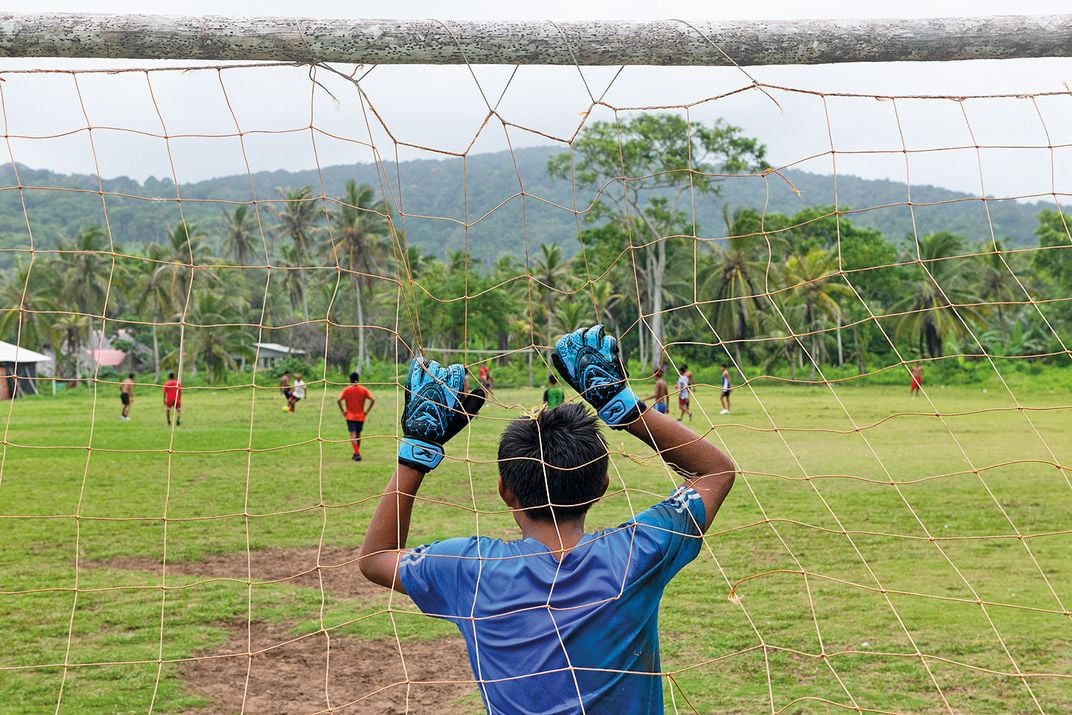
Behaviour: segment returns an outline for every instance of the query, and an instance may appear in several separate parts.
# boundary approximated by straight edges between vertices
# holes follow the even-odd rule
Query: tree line
[[[459,250],[437,257],[406,243],[402,219],[372,188],[349,181],[342,196],[325,199],[308,187],[279,189],[276,200],[259,206],[244,203],[225,209],[225,229],[210,237],[185,221],[176,222],[163,241],[134,246],[111,246],[106,228],[89,225],[51,250],[20,256],[0,283],[0,337],[30,348],[52,347],[59,362],[57,374],[78,377],[81,355],[95,330],[126,331],[151,354],[146,361],[155,373],[180,366],[218,381],[253,358],[253,341],[279,342],[299,348],[341,370],[406,358],[415,346],[509,353],[527,345],[548,346],[559,333],[598,320],[623,337],[622,349],[644,367],[661,364],[668,349],[686,359],[714,360],[711,350],[728,351],[739,364],[759,364],[770,370],[815,370],[815,365],[888,364],[896,357],[940,357],[951,352],[1057,359],[1072,321],[1067,297],[1072,289],[1072,247],[1066,215],[1053,211],[1040,213],[1036,248],[1007,250],[998,236],[967,237],[948,232],[890,240],[874,229],[860,227],[832,207],[809,208],[792,215],[724,209],[721,226],[697,226],[694,203],[718,192],[726,176],[769,173],[763,144],[722,121],[702,125],[671,114],[641,114],[619,122],[593,122],[566,151],[550,159],[546,171],[597,198],[589,206],[577,206],[577,252],[570,255],[558,244],[543,243],[523,255],[478,256]]]

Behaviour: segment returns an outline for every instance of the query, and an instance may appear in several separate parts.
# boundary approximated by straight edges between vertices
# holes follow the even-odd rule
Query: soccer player
[[[923,371],[921,364],[918,362],[914,362],[911,373],[910,395],[914,397],[917,395],[922,385]]]
[[[479,377],[479,381],[485,392],[490,392],[493,386],[493,380],[488,365],[484,364],[479,369],[478,373]]]
[[[172,423],[171,417],[173,408],[175,411],[175,426],[181,426],[181,384],[177,379],[174,372],[168,374],[168,379],[163,386],[163,399],[166,410],[166,419],[169,427]]]
[[[352,461],[362,461],[360,450],[360,441],[364,423],[375,402],[375,400],[368,389],[359,384],[359,373],[353,371],[349,376],[351,384],[342,390],[336,402],[346,421],[353,449]]]
[[[722,388],[720,396],[720,401],[722,408],[719,414],[730,414],[730,396],[732,388],[731,384],[731,380],[727,365],[723,364],[721,367],[722,383]]]
[[[294,412],[297,403],[304,398],[306,385],[302,379],[301,373],[295,373],[294,378],[294,382],[291,388],[288,400],[288,412]]]
[[[547,408],[552,408],[560,405],[564,403],[564,393],[561,387],[558,386],[557,379],[553,374],[548,374],[548,384],[543,393],[543,401]]]
[[[128,420],[134,396],[133,392],[134,384],[134,373],[130,373],[127,378],[122,381],[120,385],[120,395],[122,407],[121,416],[121,420]]]
[[[283,411],[290,411],[291,383],[289,370],[285,370],[280,378],[279,387],[282,395],[287,403],[283,408]]]
[[[463,395],[463,367],[414,360],[410,367],[397,469],[377,505],[361,549],[360,570],[373,582],[409,595],[423,612],[455,622],[466,641],[471,664],[486,709],[492,713],[663,713],[657,614],[665,585],[702,550],[703,536],[733,484],[735,467],[725,454],[684,425],[642,404],[628,385],[616,342],[597,325],[559,338],[552,358],[561,377],[596,409],[596,414],[612,429],[626,431],[653,448],[684,480],[670,496],[615,528],[586,532],[585,513],[608,489],[608,449],[595,418],[582,404],[566,404],[517,419],[506,428],[498,444],[499,495],[512,510],[522,538],[510,542],[488,537],[453,538],[407,550],[407,540],[415,498],[427,473],[441,464],[444,446],[483,406],[483,394]]]
[[[687,413],[691,422],[693,416],[690,408],[691,398],[692,373],[688,371],[686,364],[682,364],[679,369],[679,376],[676,385],[680,414],[678,421],[682,421]]]
[[[650,400],[654,400],[653,409],[663,414],[668,414],[668,386],[663,376],[664,372],[661,367],[655,370],[654,374],[655,378],[654,393],[646,399]]]

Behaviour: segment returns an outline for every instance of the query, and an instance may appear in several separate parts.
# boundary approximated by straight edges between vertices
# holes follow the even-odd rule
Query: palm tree
[[[393,257],[393,271],[399,282],[400,298],[404,307],[408,329],[406,334],[416,343],[419,329],[414,322],[417,313],[424,304],[422,293],[417,287],[429,272],[434,272],[438,262],[418,246],[406,246],[405,253],[397,251]],[[401,334],[395,336],[395,346],[399,354],[404,354],[408,348]],[[403,242],[396,245],[401,246],[406,244]]]
[[[896,325],[895,334],[898,338],[915,337],[918,341],[918,354],[939,357],[943,354],[943,343],[946,338],[963,336],[967,331],[968,323],[983,321],[982,311],[973,305],[981,301],[963,271],[956,271],[950,258],[959,254],[963,247],[963,237],[945,231],[925,236],[916,243],[918,259],[922,262],[919,278],[907,296],[893,306],[894,311],[902,313]]]
[[[256,228],[254,218],[248,211],[249,206],[244,204],[236,207],[232,213],[224,212],[227,222],[227,236],[224,243],[224,250],[234,261],[238,265],[243,266],[249,264],[257,249]]]
[[[205,237],[195,226],[188,224],[183,220],[176,224],[168,235],[164,250],[165,259],[172,265],[168,272],[169,282],[168,287],[169,297],[174,305],[184,304],[193,291],[192,283],[197,267],[207,265],[210,259],[210,251],[205,242]],[[215,280],[215,274],[209,273],[210,280]]]
[[[348,272],[354,293],[358,343],[357,367],[363,368],[366,362],[364,299],[371,286],[370,276],[382,269],[385,258],[384,239],[387,230],[386,209],[385,202],[375,200],[375,193],[371,187],[357,185],[353,179],[346,184],[346,193],[340,200],[340,208],[333,214],[332,221],[334,230],[327,248],[329,254],[337,264]]]
[[[39,259],[35,261],[24,261],[19,257],[12,272],[0,281],[0,305],[6,306],[0,313],[0,338],[37,349],[44,345],[54,345],[54,316],[49,314],[59,310],[53,298],[56,282],[48,262]]]
[[[1006,249],[1000,240],[992,243],[993,251],[983,255],[978,270],[976,283],[979,297],[984,301],[994,306],[997,318],[997,327],[1003,343],[1007,339],[1008,327],[1005,312],[1006,304],[1029,297],[1021,286],[1012,262],[1016,260],[1016,255],[1005,254]],[[991,246],[983,244],[984,250]]]
[[[103,315],[105,310],[105,297],[109,289],[112,269],[112,260],[106,234],[99,226],[83,228],[74,240],[60,239],[58,246],[59,253],[55,264],[57,285],[66,305],[76,312],[95,315]]]
[[[763,369],[771,373],[779,366],[788,365],[791,380],[796,380],[796,370],[803,362],[803,354],[802,346],[792,326],[802,323],[803,305],[788,303],[781,307],[780,314],[769,312],[763,314],[760,321],[761,333],[764,337],[765,350],[761,354]]]
[[[1060,346],[1052,330],[1034,309],[1021,309],[1020,314],[1011,321],[1011,331],[1004,331],[987,330],[978,337],[988,354],[1015,357],[1028,356],[1060,351]]]
[[[321,216],[320,207],[312,195],[312,187],[306,186],[299,189],[276,189],[283,199],[283,207],[275,209],[280,233],[290,240],[293,250],[291,261],[293,266],[304,266],[315,245],[318,228],[317,223]],[[302,297],[302,314],[304,319],[308,320],[308,305],[304,290],[299,290]],[[299,272],[295,272],[294,279],[303,279]]]
[[[167,260],[167,252],[159,244],[147,243],[143,248],[145,259],[138,262],[137,274],[132,279],[132,292],[136,295],[135,310],[141,319],[149,322],[151,326],[154,373],[154,381],[159,382],[161,359],[159,337],[159,323],[172,313],[176,300],[174,292],[176,265]]]
[[[568,332],[580,327],[591,323],[592,306],[582,299],[572,301],[560,301],[556,307],[553,316],[553,322],[559,332]]]
[[[246,330],[234,324],[242,321],[242,301],[208,290],[202,290],[197,293],[185,319],[191,325],[185,334],[184,349],[194,364],[204,366],[212,380],[217,381],[223,378],[228,370],[236,370],[239,366],[239,358],[253,358],[252,341]]]
[[[307,259],[315,245],[318,228],[317,224],[321,216],[321,211],[309,185],[298,189],[276,189],[283,200],[283,206],[275,210],[282,235],[289,239],[294,247],[297,257],[303,262]]]
[[[569,275],[569,266],[564,258],[561,247],[555,244],[545,244],[540,244],[540,254],[534,259],[532,276],[540,286],[543,293],[542,311],[545,327],[544,342],[549,343],[554,335],[553,326],[555,311],[555,302],[564,283]]]
[[[296,314],[301,310],[304,319],[308,319],[306,294],[302,271],[302,263],[298,258],[296,249],[293,245],[280,247],[280,261],[275,265],[281,272],[280,280],[285,291],[289,298],[292,311]]]
[[[273,290],[281,282],[285,283],[286,272],[271,268],[256,271],[250,283],[257,286],[256,290],[251,291],[253,314],[253,322],[262,322],[264,326],[273,326],[289,320],[289,317],[296,314],[289,297],[285,291]]]
[[[591,296],[594,302],[597,321],[607,324],[612,334],[618,335],[618,319],[616,309],[624,298],[623,294],[617,291],[612,282],[607,279],[591,285]]]
[[[62,343],[66,348],[68,359],[73,366],[76,379],[81,378],[81,362],[79,355],[93,327],[92,318],[103,318],[107,312],[106,299],[110,292],[114,263],[106,234],[99,226],[84,227],[74,239],[60,239],[58,243],[58,253],[54,260],[51,275],[53,279],[52,294],[60,310],[70,312],[57,322],[58,328],[65,336]]]
[[[801,310],[802,332],[810,336],[811,370],[814,379],[817,364],[823,361],[825,354],[823,337],[819,332],[823,327],[837,321],[838,327],[843,313],[838,299],[855,296],[849,286],[836,280],[839,275],[836,253],[817,247],[803,255],[795,254],[789,257],[784,267],[783,280],[788,292],[786,302],[791,305],[799,305]]]
[[[529,284],[523,277],[525,273],[524,266],[514,255],[503,255],[496,261],[492,274],[492,282],[499,286],[496,290],[506,295],[507,299],[518,307],[509,315],[498,316],[495,326],[496,343],[498,350],[505,354],[510,348],[511,340],[514,336],[519,336],[522,342],[527,342],[531,337],[531,329],[528,322],[529,312],[521,307],[527,305],[526,301]],[[525,314],[523,318],[516,317],[521,313]],[[519,329],[520,325],[526,326]]]
[[[407,274],[407,268],[399,266],[397,270],[398,276],[400,280],[405,280],[409,278],[416,280],[422,277],[435,261],[434,257],[426,253],[418,246],[406,246],[405,266],[408,267],[408,277]]]
[[[81,362],[78,357],[88,337],[91,323],[88,316],[75,313],[61,313],[53,322],[53,329],[60,338],[60,344],[64,350],[57,349],[56,354],[65,353],[68,363],[67,367],[73,374],[76,381],[81,379]]]
[[[754,210],[742,209],[730,214],[728,205],[722,207],[722,218],[725,225],[727,238],[718,241],[713,247],[712,261],[709,265],[706,258],[700,268],[700,274],[705,276],[698,287],[699,297],[706,301],[713,301],[711,320],[716,333],[724,341],[732,341],[736,360],[740,364],[742,360],[740,349],[743,340],[760,333],[763,313],[768,307],[767,278],[776,253],[780,253],[786,241],[778,235],[766,233],[764,217]]]
[[[475,258],[465,250],[460,249],[448,252],[446,264],[448,273],[454,275],[462,276],[471,271],[481,263],[481,259]]]

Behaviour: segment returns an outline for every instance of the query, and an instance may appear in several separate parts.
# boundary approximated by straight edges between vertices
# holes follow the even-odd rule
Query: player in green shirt
[[[558,386],[556,377],[553,375],[548,375],[548,385],[543,394],[543,401],[549,409],[550,408],[563,404],[564,400],[564,393],[561,387]]]

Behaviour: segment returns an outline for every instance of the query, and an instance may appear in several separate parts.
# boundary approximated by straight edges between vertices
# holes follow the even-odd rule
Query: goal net
[[[458,536],[520,537],[497,491],[496,447],[506,424],[543,406],[555,338],[596,322],[618,337],[638,396],[655,394],[654,369],[664,370],[669,411],[731,456],[741,472],[697,559],[669,584],[660,608],[661,677],[667,712],[1060,712],[1072,709],[1072,485],[1069,448],[1072,239],[1069,228],[1070,93],[1028,90],[995,96],[924,96],[754,81],[734,68],[445,67],[153,64],[114,61],[106,66],[0,67],[4,162],[0,175],[0,397],[0,492],[0,616],[7,642],[0,657],[0,701],[19,711],[481,712],[481,680],[454,625],[421,614],[407,597],[369,584],[358,571],[358,546],[395,463],[407,362],[415,355],[464,365],[471,381],[489,383],[488,405],[425,482],[414,510],[410,546]],[[680,478],[639,441],[610,432],[610,490],[588,515],[589,530],[617,526],[670,493]],[[375,399],[357,447],[337,403],[353,371]],[[683,375],[692,403],[678,405]]]

